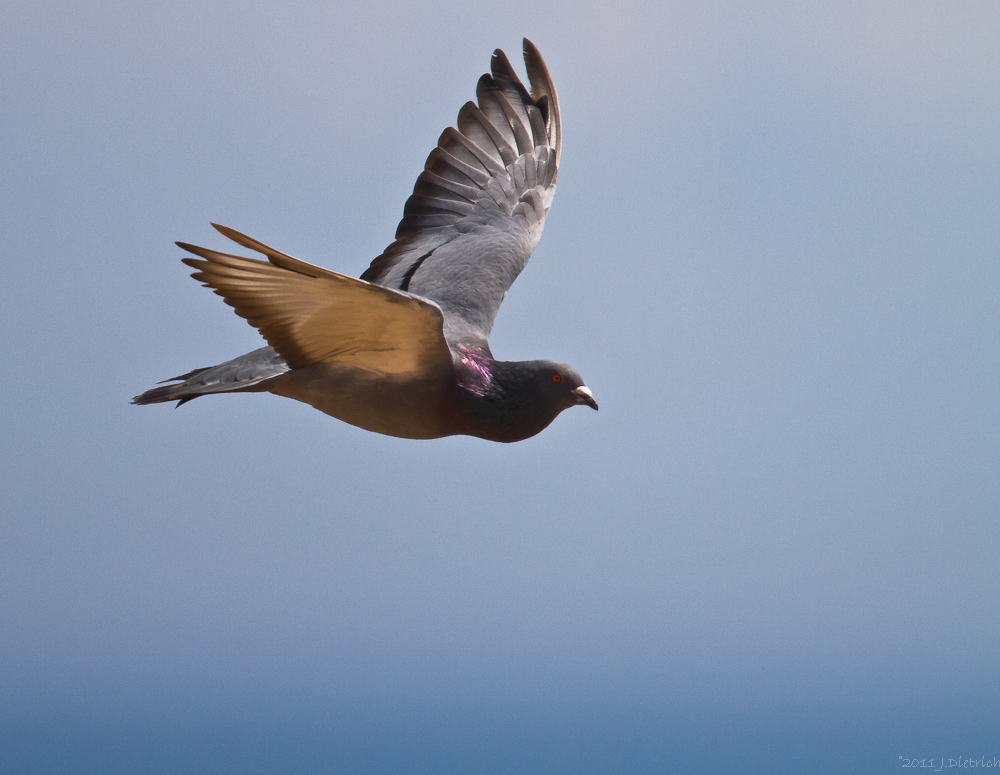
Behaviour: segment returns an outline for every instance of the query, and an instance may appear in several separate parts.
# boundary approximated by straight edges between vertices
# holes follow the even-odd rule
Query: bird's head
[[[562,410],[578,404],[586,405],[597,411],[598,405],[590,389],[585,385],[581,376],[573,367],[566,364],[548,361],[536,361],[531,364],[535,379],[536,388],[544,403]]]

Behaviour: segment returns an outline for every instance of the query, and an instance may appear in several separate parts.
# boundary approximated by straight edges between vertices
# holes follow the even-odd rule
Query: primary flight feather
[[[458,114],[457,128],[446,128],[430,155],[405,206],[394,242],[356,279],[298,260],[227,227],[212,224],[225,236],[267,259],[249,258],[178,242],[195,257],[183,261],[197,270],[192,275],[212,289],[260,332],[270,345],[213,367],[191,371],[134,398],[133,403],[184,402],[208,393],[269,392],[299,400],[337,418],[375,432],[407,438],[432,438],[462,433],[502,442],[518,441],[541,432],[564,409],[581,403],[597,410],[597,403],[575,368],[551,361],[498,362],[487,344],[494,319],[508,288],[524,267],[539,239],[555,189],[562,140],[558,101],[548,69],[534,45],[524,39],[524,56],[531,92],[524,88],[502,50],[494,51],[490,73],[482,76],[477,86],[478,104],[468,101]]]

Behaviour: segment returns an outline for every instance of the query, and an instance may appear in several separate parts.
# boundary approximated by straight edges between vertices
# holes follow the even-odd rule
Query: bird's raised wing
[[[192,276],[211,288],[261,332],[265,339],[294,370],[319,362],[338,361],[385,374],[418,377],[452,364],[452,357],[443,333],[443,315],[438,305],[415,296],[327,270],[293,258],[229,228],[214,225],[224,236],[267,256],[268,261],[232,255],[184,243],[177,245],[201,258],[184,258],[184,262],[197,270]]]
[[[502,50],[493,53],[490,74],[482,75],[477,87],[478,106],[470,101],[459,111],[457,127],[444,130],[406,204],[394,241],[362,275],[362,279],[422,296],[438,303],[445,314],[445,336],[450,343],[486,346],[495,316],[508,288],[525,266],[539,238],[555,190],[561,138],[558,102],[550,73],[534,45],[524,39],[524,58],[532,92],[525,90]]]

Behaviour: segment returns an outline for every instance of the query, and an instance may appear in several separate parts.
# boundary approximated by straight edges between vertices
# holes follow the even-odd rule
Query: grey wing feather
[[[555,190],[561,139],[558,103],[551,77],[536,47],[525,39],[523,52],[532,92],[527,92],[502,51],[494,51],[490,74],[481,76],[477,88],[478,105],[469,101],[458,114],[457,128],[446,128],[429,157],[407,202],[394,241],[360,278],[365,280],[437,301],[444,314],[444,332],[449,344],[467,343],[485,346],[497,311],[506,292],[526,264],[541,235],[543,224]]]

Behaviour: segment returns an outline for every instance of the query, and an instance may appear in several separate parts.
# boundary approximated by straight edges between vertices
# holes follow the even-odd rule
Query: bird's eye
[[[563,377],[560,373],[556,372],[551,375],[551,381],[556,384],[563,382]]]

